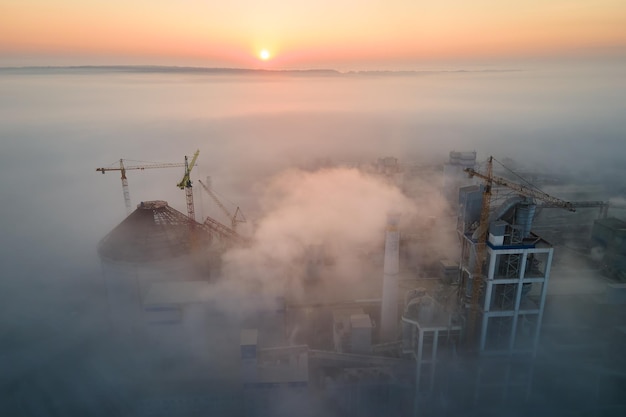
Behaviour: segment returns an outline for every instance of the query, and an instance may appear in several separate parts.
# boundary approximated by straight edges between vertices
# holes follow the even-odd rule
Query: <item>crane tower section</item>
[[[190,178],[190,174],[192,169],[195,165],[199,154],[199,149],[194,154],[190,163],[188,162],[188,158],[186,155],[184,164],[185,170],[184,175],[182,179],[177,185],[180,189],[184,189],[186,196],[187,214],[190,219],[195,221],[195,211],[194,206],[193,195],[192,182]]]

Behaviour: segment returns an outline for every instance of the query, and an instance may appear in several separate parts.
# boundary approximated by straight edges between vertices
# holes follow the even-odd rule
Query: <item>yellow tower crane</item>
[[[241,210],[239,206],[237,206],[234,214],[231,213],[218,198],[208,185],[204,183],[200,180],[198,180],[202,187],[215,203],[223,212],[227,216],[231,223],[232,230],[236,232],[238,223],[245,223],[246,219]]]
[[[484,179],[486,184],[493,184],[506,187],[523,196],[543,201],[551,207],[556,207],[565,209],[573,212],[577,211],[573,203],[559,199],[537,189],[524,185],[513,183],[504,178],[495,176],[492,173],[492,163],[493,157],[488,158],[488,172],[486,175],[478,172],[471,168],[466,168],[465,170],[471,178],[475,176]]]
[[[487,174],[482,174],[471,168],[466,168],[465,170],[471,178],[475,176],[484,180],[484,187],[482,197],[482,205],[478,229],[475,233],[477,239],[475,248],[476,260],[472,277],[472,292],[470,309],[468,317],[467,330],[468,342],[472,345],[475,336],[476,330],[477,317],[480,310],[480,298],[482,289],[483,273],[483,267],[486,257],[486,247],[487,235],[489,227],[489,219],[492,190],[493,185],[503,186],[510,189],[523,196],[542,201],[552,207],[562,208],[574,212],[576,204],[559,199],[530,186],[513,183],[504,178],[493,175],[493,157],[489,156],[487,163]]]
[[[126,175],[126,171],[131,170],[138,170],[162,168],[171,168],[184,166],[184,163],[151,163],[140,165],[124,165],[124,159],[119,159],[119,167],[105,167],[97,168],[96,171],[104,174],[108,171],[121,171],[121,178],[123,194],[127,213],[128,216],[132,212],[128,181]]]
[[[190,176],[191,171],[195,164],[199,154],[199,149],[194,154],[192,158],[191,163],[188,163],[188,158],[186,155],[184,164],[185,170],[184,175],[182,179],[177,185],[180,189],[184,189],[186,194],[187,214],[191,220],[195,221],[195,212],[193,198],[192,182]]]

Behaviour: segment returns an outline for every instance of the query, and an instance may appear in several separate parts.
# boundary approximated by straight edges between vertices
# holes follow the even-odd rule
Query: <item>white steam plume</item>
[[[609,203],[612,207],[613,206],[620,208],[625,208],[626,206],[626,198],[622,197],[614,197],[609,199]]]
[[[403,218],[409,219],[416,211],[413,203],[398,188],[355,169],[337,168],[310,172],[290,170],[274,178],[269,184],[264,202],[265,216],[259,221],[253,237],[253,243],[250,247],[231,249],[223,257],[223,286],[230,291],[251,291],[268,295],[279,295],[288,291],[297,297],[303,291],[303,283],[307,276],[307,262],[313,257],[332,259],[331,273],[318,277],[321,281],[333,279],[333,287],[344,287],[363,282],[372,269],[363,265],[363,254],[381,252],[388,212],[400,212]]]

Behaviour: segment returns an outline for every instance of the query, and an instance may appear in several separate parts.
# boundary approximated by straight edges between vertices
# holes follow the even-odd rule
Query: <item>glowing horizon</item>
[[[592,3],[582,0],[529,1],[513,7],[494,0],[479,0],[470,4],[456,0],[447,0],[434,4],[418,4],[409,0],[387,5],[349,0],[337,5],[325,0],[308,4],[285,4],[272,0],[258,6],[242,0],[227,3],[185,1],[156,3],[145,0],[119,5],[99,0],[87,3],[74,0],[25,0],[0,7],[4,21],[0,28],[0,65],[26,63],[53,64],[57,62],[80,64],[103,62],[138,64],[190,64],[208,66],[254,67],[260,63],[273,68],[371,66],[373,62],[400,68],[431,60],[502,58],[534,56],[609,54],[625,56],[626,45],[626,3],[613,0],[599,0]],[[259,60],[262,49],[268,50],[271,59]]]

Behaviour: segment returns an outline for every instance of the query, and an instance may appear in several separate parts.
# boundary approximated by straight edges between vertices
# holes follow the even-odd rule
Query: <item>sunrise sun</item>
[[[266,61],[270,59],[270,53],[267,49],[263,49],[259,52],[259,56],[261,60]]]

